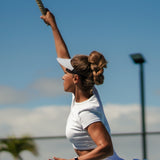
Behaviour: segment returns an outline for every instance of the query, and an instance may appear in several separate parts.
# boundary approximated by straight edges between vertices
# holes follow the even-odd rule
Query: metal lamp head
[[[144,63],[145,61],[144,56],[143,58],[142,54],[138,53],[135,53],[130,55],[132,59],[134,62],[135,63]]]

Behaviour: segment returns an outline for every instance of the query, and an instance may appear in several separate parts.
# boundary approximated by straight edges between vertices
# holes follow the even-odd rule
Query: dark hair
[[[102,54],[96,51],[92,51],[89,56],[83,55],[77,55],[72,58],[71,63],[73,67],[80,76],[82,84],[83,90],[91,90],[93,88],[94,84],[98,85],[103,84],[104,79],[103,72],[103,68],[106,68],[107,61],[106,60]]]

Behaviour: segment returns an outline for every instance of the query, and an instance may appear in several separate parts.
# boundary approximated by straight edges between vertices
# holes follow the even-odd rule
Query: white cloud
[[[54,97],[59,95],[64,94],[63,86],[62,81],[54,78],[41,78],[36,80],[31,84],[27,87],[23,89],[20,89],[9,86],[0,86],[0,105],[9,105],[22,104],[35,99],[45,97],[43,98],[50,97],[48,98]]]
[[[39,78],[41,79],[37,79],[31,86],[32,89],[36,90],[39,94],[41,96],[53,97],[64,93],[62,81],[58,79],[52,78]]]
[[[17,108],[13,108],[1,109],[0,111],[0,115],[1,119],[0,124],[0,136],[3,137],[13,134],[19,136],[26,133],[30,134],[33,136],[45,136],[60,135],[64,135],[65,129],[65,124],[69,110],[69,107],[42,106],[44,107],[40,107],[33,109]]]
[[[11,87],[7,86],[0,86],[0,104],[4,105],[9,104],[17,104],[26,102],[28,99],[28,95],[25,91],[16,89],[16,88]]]
[[[70,108],[71,107],[61,106],[42,106],[33,109],[19,108],[6,108],[0,109],[0,115],[1,119],[0,124],[0,135],[1,137],[5,137],[7,135],[12,134],[21,135],[25,133],[29,133],[34,136],[47,136],[60,135],[64,135],[65,131],[65,127],[66,121]],[[119,105],[107,104],[104,108],[104,110],[111,127],[112,133],[119,132],[140,132],[141,130],[140,107],[137,105]],[[147,111],[146,115],[147,119],[147,129],[150,131],[160,130],[160,118],[159,114],[160,112],[160,108],[156,107],[147,107]]]
[[[110,123],[111,128],[112,132],[139,132],[140,130],[140,109],[138,105],[124,105],[112,104],[108,104],[104,109]]]
[[[141,106],[139,105],[134,104],[130,105],[109,104],[108,105],[104,107],[105,112],[107,116],[111,126],[112,132],[141,132]],[[146,130],[149,131],[160,131],[160,115],[159,117],[160,111],[160,107],[146,106],[145,110],[146,116]]]
[[[147,116],[146,114],[147,125],[148,123],[147,129],[150,131],[158,131],[156,130],[160,131],[160,114],[159,116],[160,112],[160,107],[148,107],[146,110]]]

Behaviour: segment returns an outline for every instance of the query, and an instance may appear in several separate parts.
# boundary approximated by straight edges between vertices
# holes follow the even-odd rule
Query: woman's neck
[[[86,92],[87,91],[83,91],[78,88],[76,88],[75,91],[74,96],[75,94],[75,101],[78,102],[82,102],[90,98],[90,97],[94,94],[90,93],[90,91]]]

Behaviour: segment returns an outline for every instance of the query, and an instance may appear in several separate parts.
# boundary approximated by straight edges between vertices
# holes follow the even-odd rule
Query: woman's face
[[[70,72],[65,71],[65,73],[63,77],[61,78],[63,79],[64,91],[69,92],[75,93],[74,92],[74,88],[75,86],[73,82],[73,74],[69,73]]]

